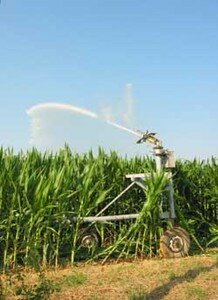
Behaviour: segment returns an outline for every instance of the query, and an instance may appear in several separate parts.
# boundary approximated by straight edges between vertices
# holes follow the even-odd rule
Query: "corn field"
[[[139,217],[135,220],[89,224],[86,229],[81,219],[87,216],[94,216],[124,189],[128,186],[129,182],[125,178],[125,174],[155,172],[155,164],[153,160],[147,157],[121,158],[114,151],[107,155],[101,148],[95,157],[92,152],[80,155],[71,152],[70,148],[66,146],[56,154],[48,153],[40,153],[35,149],[14,154],[12,149],[0,149],[0,264],[3,269],[14,267],[19,264],[27,266],[34,265],[36,261],[43,265],[52,265],[57,266],[63,263],[71,263],[83,259],[101,259],[105,260],[110,257],[146,257],[158,254],[158,241],[168,225],[159,218],[160,208],[159,202],[164,196],[164,192],[167,182],[166,177],[161,173],[146,181],[146,191],[134,187],[121,199],[104,211],[103,215],[113,215],[133,213],[139,213]],[[193,161],[177,162],[173,177],[176,204],[177,224],[182,225],[199,243],[203,247],[210,245],[217,245],[218,237],[218,168],[217,161],[213,158],[205,162]],[[81,233],[89,227],[94,227],[103,242],[98,249],[84,249],[79,242]]]

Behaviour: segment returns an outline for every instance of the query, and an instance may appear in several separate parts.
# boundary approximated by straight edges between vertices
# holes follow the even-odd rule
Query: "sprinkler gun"
[[[140,139],[136,142],[138,143],[149,142],[155,145],[160,145],[162,144],[160,140],[156,137],[155,138],[156,133],[150,132],[147,130],[146,132],[142,132],[138,130],[137,132],[142,135]]]
[[[175,168],[175,163],[174,152],[163,148],[162,143],[162,141],[158,139],[155,135],[156,135],[156,133],[147,131],[146,132],[138,131],[140,130],[136,131],[141,135],[140,139],[136,142],[139,144],[144,142],[144,143],[148,142],[154,145],[153,150],[153,154],[155,157],[156,162],[156,166],[157,170],[160,170],[164,168],[171,169],[171,168]]]

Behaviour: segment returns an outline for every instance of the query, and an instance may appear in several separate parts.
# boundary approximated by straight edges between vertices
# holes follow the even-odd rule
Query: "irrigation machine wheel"
[[[84,228],[80,230],[79,237],[79,244],[84,248],[90,249],[97,248],[101,247],[101,238],[99,234],[95,228],[87,228],[89,229]]]
[[[176,227],[174,227],[165,231],[165,233],[161,236],[160,241],[160,252],[162,257],[167,258],[177,258],[186,256],[188,254],[190,246],[190,239],[189,235],[183,228],[174,226]]]

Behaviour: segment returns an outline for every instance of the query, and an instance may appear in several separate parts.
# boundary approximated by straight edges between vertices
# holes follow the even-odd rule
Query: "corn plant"
[[[91,257],[99,256],[104,259],[111,256],[122,257],[144,255],[152,255],[156,253],[157,242],[164,228],[159,218],[160,200],[167,179],[161,174],[154,176],[154,161],[147,157],[134,157],[129,159],[120,157],[113,151],[107,155],[101,147],[95,156],[92,151],[84,154],[73,153],[67,145],[57,153],[42,153],[35,149],[15,154],[12,149],[0,148],[0,263],[3,268],[16,268],[17,264],[30,265],[34,259],[44,266],[48,264],[57,266],[61,263],[72,262],[81,258],[81,248],[78,243],[83,217],[96,215],[103,208],[129,184],[124,175],[134,173],[153,173],[152,181],[147,179],[145,192],[136,188],[131,190],[121,199],[104,211],[103,215],[109,215],[133,213],[139,213],[139,217],[135,221],[94,224],[103,240],[110,241],[110,243],[105,242],[99,252],[90,253]],[[183,162],[178,161],[173,175],[176,200],[176,205],[182,218],[186,220],[190,228],[202,243],[206,245],[212,240],[217,241],[212,228],[216,228],[218,212],[218,168],[216,158],[202,163],[196,160]]]

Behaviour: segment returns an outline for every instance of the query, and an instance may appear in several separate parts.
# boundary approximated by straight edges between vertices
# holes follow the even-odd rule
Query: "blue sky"
[[[149,129],[157,132],[167,147],[175,151],[178,157],[190,159],[195,156],[203,159],[218,154],[218,2],[214,0],[207,1],[167,0],[163,1],[129,0],[88,0],[72,1],[62,0],[14,1],[2,0],[0,6],[0,143],[4,146],[12,146],[17,149],[30,147],[30,118],[25,111],[34,105],[45,102],[53,102],[66,103],[85,108],[98,113],[106,107],[110,107],[117,122],[123,124],[122,114],[126,112],[126,84],[131,83],[131,97],[133,101],[131,127],[143,130]],[[77,126],[73,116],[64,116],[57,112],[53,128],[47,132],[57,140],[61,135],[64,140],[64,131],[67,131],[66,141],[80,150],[79,141],[71,139],[70,131],[81,132],[81,145],[87,141],[87,146],[96,146],[96,132],[101,133],[101,146],[111,147],[127,153],[137,153],[139,146],[134,143],[135,137],[113,128],[109,129],[96,123],[80,121]],[[86,132],[81,129],[87,126]],[[147,151],[145,146],[143,151]]]

